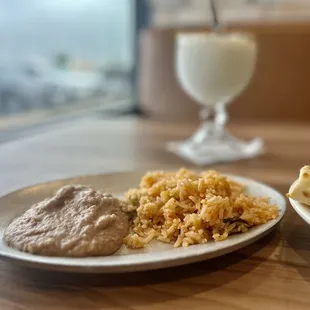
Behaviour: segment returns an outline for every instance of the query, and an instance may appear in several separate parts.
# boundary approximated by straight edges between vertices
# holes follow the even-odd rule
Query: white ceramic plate
[[[280,209],[280,214],[278,218],[267,223],[253,228],[246,233],[231,236],[226,240],[218,242],[211,242],[201,245],[195,245],[184,248],[175,248],[171,245],[158,242],[153,242],[146,248],[142,250],[129,250],[123,247],[112,256],[100,257],[78,258],[69,258],[47,257],[20,252],[10,248],[3,243],[2,237],[5,229],[12,219],[19,215],[32,205],[50,196],[60,187],[67,184],[80,184],[89,185],[96,189],[101,189],[119,196],[129,188],[134,187],[138,184],[143,173],[135,172],[119,173],[107,175],[103,175],[79,177],[36,185],[31,187],[19,190],[0,198],[0,256],[8,261],[25,265],[30,267],[63,271],[86,272],[98,272],[111,273],[148,270],[181,265],[200,261],[220,256],[239,249],[253,242],[267,234],[280,220],[283,216],[286,208],[285,198],[275,190],[265,185],[252,180],[239,177],[232,177],[237,181],[241,182],[247,186],[249,194],[260,196],[267,196],[271,198],[271,202],[277,204]]]
[[[289,200],[292,206],[301,218],[303,218],[310,226],[310,206],[308,206],[295,200],[291,198],[289,198]],[[292,187],[294,185],[293,183]]]

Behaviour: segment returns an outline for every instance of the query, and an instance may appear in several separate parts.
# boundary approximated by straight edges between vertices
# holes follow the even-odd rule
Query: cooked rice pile
[[[245,195],[243,186],[228,179],[224,176],[215,171],[207,171],[200,174],[196,174],[185,169],[181,169],[176,172],[149,172],[142,179],[139,188],[129,190],[126,194],[127,201],[132,210],[136,210],[132,224],[132,233],[125,238],[124,242],[130,248],[142,248],[154,238],[167,243],[174,242],[174,247],[205,243],[210,240],[224,240],[232,233],[246,232],[250,227],[265,223],[269,220],[277,218],[279,208],[275,205],[270,205],[267,198],[252,197]]]

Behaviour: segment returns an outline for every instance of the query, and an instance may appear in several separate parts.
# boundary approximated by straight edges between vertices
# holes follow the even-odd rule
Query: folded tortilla
[[[305,204],[310,206],[310,166],[304,166],[300,171],[299,177],[291,187],[289,191],[288,197],[289,197],[297,201]]]

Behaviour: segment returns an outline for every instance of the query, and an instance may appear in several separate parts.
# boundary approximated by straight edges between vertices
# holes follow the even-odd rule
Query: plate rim
[[[310,216],[307,216],[304,211],[306,208],[310,208],[310,206],[307,206],[307,205],[296,200],[290,197],[288,197],[291,205],[296,212],[306,223],[310,225]],[[296,184],[297,180],[293,182],[293,183],[290,187],[289,192],[291,191],[292,187]]]
[[[258,186],[262,186],[271,191],[276,195],[281,198],[280,215],[275,219],[271,220],[262,225],[266,228],[261,232],[248,236],[243,234],[239,235],[235,235],[218,243],[222,244],[226,241],[228,242],[235,236],[245,236],[245,239],[236,242],[216,250],[212,249],[208,250],[204,249],[202,245],[192,245],[190,248],[198,247],[196,252],[188,254],[188,252],[184,250],[176,256],[161,257],[154,260],[132,261],[122,262],[115,265],[115,260],[111,264],[102,261],[98,262],[94,262],[90,265],[82,264],[78,262],[86,258],[74,258],[48,257],[24,253],[25,257],[15,256],[14,252],[21,252],[13,249],[12,253],[0,250],[0,258],[7,261],[29,266],[35,268],[61,271],[76,272],[95,272],[110,273],[139,271],[156,269],[182,265],[221,256],[240,249],[250,244],[263,237],[276,227],[282,219],[287,209],[286,200],[282,194],[274,188],[268,185],[253,179],[233,174],[221,173],[228,177],[238,181],[247,183],[252,182]],[[82,178],[97,178],[103,176],[111,176],[129,174],[143,174],[148,169],[140,170],[133,170],[114,172],[85,175],[80,175],[33,184],[21,188],[0,196],[0,200],[7,198],[20,192],[31,188],[35,186],[42,186],[58,182],[69,182],[72,180]],[[55,261],[40,261],[40,258],[49,259],[55,259]],[[68,263],[69,259],[75,262],[72,264]],[[167,169],[160,169],[166,171],[170,171]],[[173,251],[173,248],[167,252]],[[179,248],[182,249],[190,249],[188,248]],[[120,257],[128,255],[120,255]],[[164,266],[157,266],[158,264]],[[139,255],[138,253],[133,255]],[[202,257],[209,256],[206,258]]]
[[[304,205],[306,204],[301,203],[298,201],[291,198],[289,198],[290,203],[293,208],[296,212],[306,223],[310,225],[310,216],[307,216],[304,212],[303,210],[307,208],[310,208],[310,206]]]

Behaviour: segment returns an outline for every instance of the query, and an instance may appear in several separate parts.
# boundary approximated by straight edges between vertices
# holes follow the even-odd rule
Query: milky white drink
[[[177,35],[177,62],[176,66],[177,74],[181,84],[185,91],[201,104],[210,105],[214,105],[220,102],[226,102],[241,93],[250,81],[255,66],[256,58],[256,45],[254,41],[246,35],[234,33],[186,33]]]

